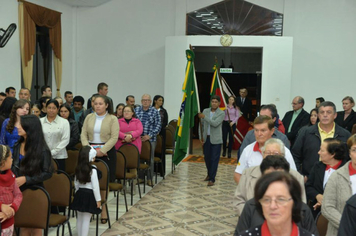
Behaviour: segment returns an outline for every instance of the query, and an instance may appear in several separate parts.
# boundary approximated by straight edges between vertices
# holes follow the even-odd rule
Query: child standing
[[[12,162],[12,157],[11,152],[9,147],[4,145],[0,145],[0,206],[1,210],[0,214],[1,228],[1,236],[13,236],[14,221],[14,217],[15,213],[18,209],[22,201],[22,194],[18,186],[15,181],[15,176],[11,170]]]
[[[87,236],[89,231],[89,226],[92,213],[93,214],[99,214],[101,211],[101,200],[99,184],[98,177],[98,172],[95,166],[90,164],[90,162],[94,161],[97,153],[95,149],[90,146],[83,146],[79,153],[78,162],[75,172],[75,189],[76,191],[72,205],[72,209],[78,211],[77,223],[78,235]]]

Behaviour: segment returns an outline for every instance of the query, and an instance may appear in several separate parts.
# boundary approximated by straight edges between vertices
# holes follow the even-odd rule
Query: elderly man
[[[277,155],[267,155],[262,162],[260,166],[252,167],[244,171],[244,174],[241,178],[241,180],[237,190],[239,199],[238,212],[239,218],[237,226],[236,225],[235,235],[238,235],[246,230],[263,224],[265,218],[257,211],[256,211],[254,195],[254,188],[258,179],[265,174],[275,171],[283,171],[288,172],[298,180],[302,189],[302,198],[303,202],[301,212],[302,216],[302,220],[298,223],[301,228],[305,229],[318,236],[318,232],[310,208],[305,203],[306,200],[303,177],[296,171],[289,169],[289,164],[283,156]],[[265,145],[266,151],[272,143],[272,142]],[[283,149],[283,144],[279,140],[278,145],[282,145],[281,151]]]
[[[270,117],[266,116],[260,116],[254,119],[254,130],[256,141],[247,146],[242,153],[242,154],[235,170],[234,177],[235,182],[238,184],[242,173],[244,169],[254,166],[260,165],[263,159],[261,149],[265,144],[265,142],[271,138],[274,132],[274,121]],[[291,169],[297,170],[292,156],[289,150],[285,147],[285,157],[290,164]]]
[[[260,111],[260,115],[262,116],[266,116],[271,117],[275,124],[275,122],[277,118],[277,109],[272,104],[268,104],[261,107]],[[250,144],[256,141],[255,135],[254,130],[247,131],[249,132],[246,134],[244,139],[239,150],[241,154],[245,148]],[[281,132],[275,128],[272,137],[280,139],[289,150],[290,147],[290,143],[287,137]]]
[[[155,108],[151,106],[152,101],[150,95],[144,94],[142,97],[141,102],[142,106],[140,106],[135,109],[135,113],[138,119],[142,122],[143,128],[143,132],[141,136],[142,143],[148,140],[151,142],[151,154],[152,156],[150,166],[150,177],[153,178],[154,166],[154,152],[156,145],[156,135],[160,132],[161,128],[161,118],[159,112]],[[149,186],[153,186],[152,180],[148,180],[147,183]],[[143,175],[140,175],[140,179],[143,179]]]
[[[294,143],[299,130],[304,126],[308,125],[309,123],[309,113],[304,110],[303,108],[304,104],[304,99],[300,96],[298,96],[293,99],[292,104],[293,110],[287,112],[282,120],[283,123],[286,129],[286,135],[290,141],[291,143],[291,147],[292,147]]]
[[[204,181],[208,181],[207,186],[212,186],[214,185],[220,157],[221,145],[223,143],[222,138],[222,123],[226,114],[219,108],[220,102],[220,97],[214,94],[211,98],[211,107],[204,109],[203,113],[199,113],[197,117],[201,118],[203,131],[203,137],[199,137],[203,145],[204,154],[204,158],[207,170],[207,176]],[[201,132],[198,133],[201,135]]]
[[[252,110],[252,103],[250,99],[248,97],[247,99],[248,92],[246,88],[242,88],[239,90],[239,94],[240,96],[236,98],[236,104],[240,109],[240,110],[245,118],[249,121],[251,122],[253,121]]]
[[[267,140],[265,144],[261,149],[262,153],[264,159],[260,165],[248,168],[244,170],[236,189],[235,194],[235,200],[234,205],[237,209],[238,215],[240,215],[244,206],[246,201],[254,197],[254,188],[257,181],[264,171],[272,167],[275,169],[281,168],[290,173],[300,182],[302,189],[303,197],[302,195],[302,200],[306,203],[306,199],[303,176],[299,174],[296,170],[289,170],[290,166],[287,160],[284,158],[285,154],[285,147],[283,143],[278,139],[272,138]],[[288,169],[286,169],[282,166],[269,166],[270,162],[265,160],[265,158],[270,155],[277,155],[284,159],[284,160],[277,163],[287,163]]]
[[[30,101],[31,96],[30,91],[29,89],[25,88],[21,88],[19,92],[19,99],[23,99],[29,101]]]
[[[320,104],[318,109],[318,113],[319,123],[301,130],[298,135],[294,145],[292,149],[292,153],[297,167],[299,172],[303,175],[307,177],[309,174],[314,164],[319,161],[319,152],[321,144],[325,138],[336,138],[346,143],[351,134],[343,128],[337,125],[334,121],[337,115],[336,110],[335,104],[329,101],[325,101]]]

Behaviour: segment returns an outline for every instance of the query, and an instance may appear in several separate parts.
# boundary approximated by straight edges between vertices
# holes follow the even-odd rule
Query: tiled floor
[[[162,235],[166,236],[193,235],[232,235],[234,231],[237,221],[237,214],[231,209],[232,197],[236,187],[233,178],[233,172],[236,166],[226,165],[219,165],[216,181],[214,187],[206,187],[207,182],[202,181],[206,175],[205,163],[196,163],[184,162],[180,163],[173,174],[171,174],[171,156],[167,156],[167,175],[165,180],[159,177],[159,183],[152,188],[146,186],[146,192],[140,201],[138,193],[134,196],[134,205],[129,207],[129,212],[125,211],[124,199],[122,195],[119,196],[120,203],[119,214],[119,220],[115,223],[116,203],[116,199],[112,193],[109,194],[109,210],[111,221],[111,229],[106,225],[99,223],[99,235],[107,236],[120,235]],[[77,236],[76,225],[76,219],[72,218],[70,222],[73,235]],[[95,235],[96,223],[94,220],[90,225],[90,230],[89,235]],[[194,145],[193,154],[201,154],[201,150],[199,146]],[[56,230],[53,229],[49,231],[51,236],[56,235]],[[127,198],[129,205],[131,195],[127,194]],[[236,152],[232,154],[236,159]],[[66,235],[69,235],[66,227]]]

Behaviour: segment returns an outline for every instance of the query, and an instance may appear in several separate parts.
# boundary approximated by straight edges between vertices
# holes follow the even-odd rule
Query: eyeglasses
[[[140,101],[145,102],[150,102],[152,100],[148,99],[143,99]]]
[[[263,198],[258,201],[262,204],[260,205],[266,206],[270,206],[273,200],[274,202],[275,200],[275,203],[279,206],[285,206],[288,202],[292,200],[292,198],[287,199],[283,198],[278,198],[274,199],[268,198]]]

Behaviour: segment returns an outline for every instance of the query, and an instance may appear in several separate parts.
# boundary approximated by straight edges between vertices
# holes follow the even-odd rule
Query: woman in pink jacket
[[[118,120],[120,128],[119,137],[119,138],[115,146],[116,150],[125,143],[131,143],[137,147],[139,151],[140,154],[141,152],[141,148],[142,144],[141,139],[140,137],[143,131],[143,127],[141,122],[140,120],[136,118],[134,110],[132,106],[128,105],[124,107],[123,112],[123,117]]]

